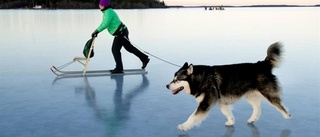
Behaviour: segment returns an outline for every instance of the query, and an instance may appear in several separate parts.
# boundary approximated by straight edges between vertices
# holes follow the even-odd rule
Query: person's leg
[[[116,69],[115,67],[114,71],[123,71],[123,66],[122,62],[121,53],[120,51],[122,47],[123,43],[123,42],[122,38],[118,37],[114,37],[113,43],[112,46],[112,51],[114,59],[116,64]]]
[[[124,40],[123,45],[126,50],[131,53],[138,57],[142,62],[143,63],[142,68],[143,70],[146,67],[150,59],[149,59],[147,55],[143,53],[131,44],[129,40],[129,34],[128,29],[124,29],[126,30],[123,30],[123,34],[125,38],[123,38]]]

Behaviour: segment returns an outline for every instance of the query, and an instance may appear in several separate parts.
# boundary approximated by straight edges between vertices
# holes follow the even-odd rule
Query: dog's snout
[[[169,89],[169,84],[168,85],[167,83],[166,88]]]

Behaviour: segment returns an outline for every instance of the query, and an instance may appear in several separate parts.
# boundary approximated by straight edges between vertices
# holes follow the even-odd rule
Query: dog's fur
[[[165,86],[172,91],[173,94],[176,94],[183,90],[187,93],[194,96],[199,105],[193,114],[189,117],[187,121],[179,125],[178,129],[185,131],[191,129],[193,126],[198,125],[205,119],[211,107],[215,105],[219,106],[222,113],[226,116],[227,120],[226,125],[231,127],[235,122],[230,106],[242,97],[245,97],[251,106],[252,104],[253,112],[247,123],[254,123],[259,117],[261,109],[260,99],[264,98],[272,104],[282,115],[285,119],[291,118],[291,116],[281,102],[281,95],[280,88],[278,84],[276,76],[272,74],[272,69],[279,64],[282,52],[282,44],[277,42],[269,46],[265,60],[254,63],[247,63],[227,65],[216,66],[194,65],[186,63],[175,73],[173,81]]]

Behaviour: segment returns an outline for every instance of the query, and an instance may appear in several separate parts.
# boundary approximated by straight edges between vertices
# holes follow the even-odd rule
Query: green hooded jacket
[[[103,30],[107,29],[110,34],[113,35],[121,24],[122,23],[119,18],[115,11],[111,8],[107,8],[102,10],[103,15],[103,19],[100,25],[97,29],[98,32],[102,32]]]

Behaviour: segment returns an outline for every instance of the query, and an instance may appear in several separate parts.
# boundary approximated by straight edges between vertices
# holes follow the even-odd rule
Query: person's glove
[[[91,36],[92,38],[97,37],[99,32],[96,30],[91,34]]]

